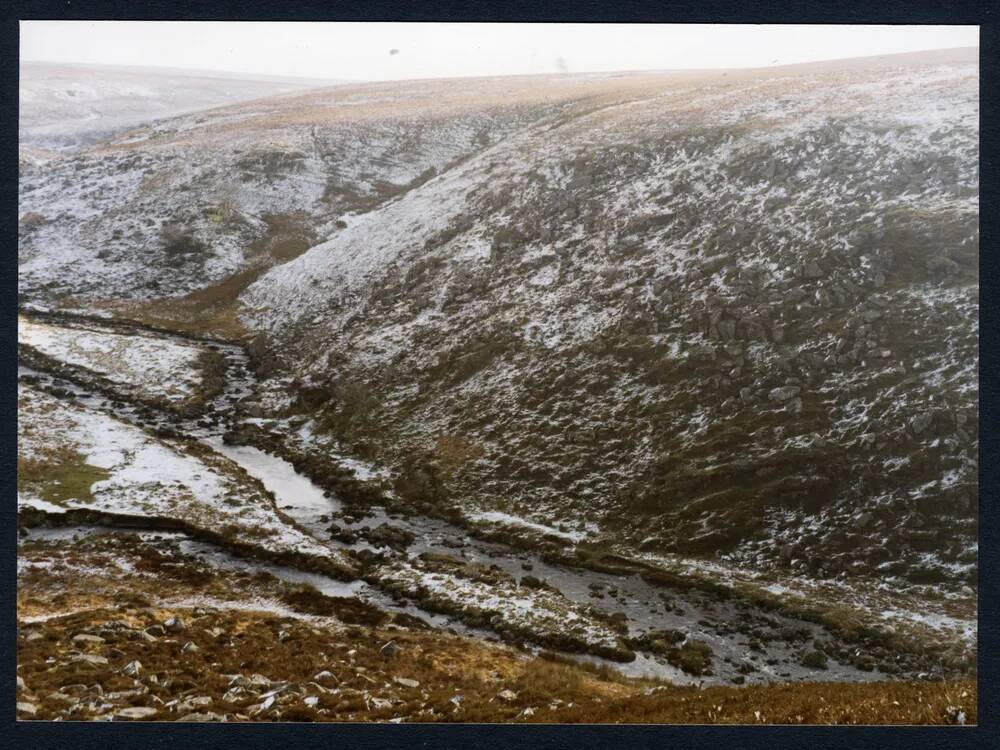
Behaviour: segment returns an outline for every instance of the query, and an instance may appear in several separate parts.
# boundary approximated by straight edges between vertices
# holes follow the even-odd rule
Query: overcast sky
[[[201,69],[264,75],[363,80],[627,70],[753,67],[962,46],[978,46],[978,26],[623,25],[605,24],[459,24],[413,23],[21,21],[21,60]]]

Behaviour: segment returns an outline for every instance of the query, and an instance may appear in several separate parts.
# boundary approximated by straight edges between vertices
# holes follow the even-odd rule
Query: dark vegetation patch
[[[86,462],[86,457],[75,450],[68,447],[50,450],[42,457],[26,457],[19,455],[17,463],[17,481],[19,491],[30,491],[46,501],[62,506],[68,499],[84,503],[94,499],[90,489],[94,483],[107,479],[110,475],[107,471]]]

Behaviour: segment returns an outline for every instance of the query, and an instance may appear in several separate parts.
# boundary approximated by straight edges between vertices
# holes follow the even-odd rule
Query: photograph
[[[980,26],[880,25],[319,21],[20,20],[17,83],[16,336],[16,722],[281,722],[646,725],[978,725]]]

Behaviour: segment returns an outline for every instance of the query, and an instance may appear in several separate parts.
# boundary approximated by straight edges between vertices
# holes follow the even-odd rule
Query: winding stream
[[[442,552],[465,561],[492,565],[520,579],[528,572],[552,585],[571,601],[627,616],[629,635],[637,635],[653,629],[675,628],[706,642],[713,648],[713,676],[693,677],[666,662],[662,656],[639,652],[634,662],[622,664],[575,654],[573,658],[606,664],[630,676],[653,676],[681,683],[727,684],[738,672],[739,665],[750,658],[756,670],[745,676],[747,683],[796,680],[868,681],[887,677],[877,672],[866,672],[831,660],[829,669],[819,673],[798,664],[802,645],[776,640],[768,642],[766,653],[751,654],[746,637],[732,626],[750,616],[749,604],[719,600],[695,591],[682,591],[651,585],[637,575],[614,575],[546,563],[536,553],[471,538],[467,530],[443,521],[417,516],[388,515],[384,509],[373,508],[373,513],[358,522],[338,517],[338,524],[354,530],[387,524],[413,534],[414,540],[404,551],[410,558],[426,552]],[[236,403],[253,393],[255,385],[246,353],[237,345],[200,342],[224,354],[228,366],[225,387],[211,405],[212,414],[180,422],[181,431],[234,462],[274,494],[278,508],[319,539],[330,544],[330,516],[342,510],[342,503],[299,474],[289,462],[251,446],[226,445],[221,438],[233,421]],[[373,585],[360,581],[345,583],[285,566],[246,561],[211,545],[184,539],[181,547],[220,568],[267,571],[286,581],[309,584],[330,596],[356,596],[383,609],[410,612],[434,626],[496,640],[495,634],[463,624],[460,620],[429,612],[412,602],[399,603]],[[64,389],[82,404],[144,427],[179,427],[176,415],[153,413],[43,372],[19,367],[19,378],[28,378],[48,388]],[[809,628],[815,636],[825,635],[819,626],[768,613],[773,627]],[[377,549],[368,542],[359,541],[345,547]],[[164,532],[147,532],[151,537]]]

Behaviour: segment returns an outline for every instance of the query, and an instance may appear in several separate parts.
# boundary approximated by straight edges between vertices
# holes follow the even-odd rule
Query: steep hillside
[[[473,87],[446,81],[341,86],[212,110],[143,126],[119,137],[70,154],[40,157],[29,147],[21,151],[19,272],[22,296],[50,300],[64,295],[86,298],[89,304],[126,299],[185,298],[182,317],[231,304],[239,292],[271,264],[284,262],[344,227],[344,217],[369,211],[549,113],[556,112],[593,89],[615,88],[607,76],[572,80],[554,87],[548,79],[499,79],[476,81]]]
[[[350,85],[273,97],[156,122],[66,155],[22,149],[19,256],[21,297],[51,305],[110,308],[131,317],[252,334],[261,375],[272,376],[252,414],[303,431],[280,435],[287,452],[307,434],[386,466],[401,504],[550,545],[583,544],[657,562],[678,554],[815,579],[873,580],[880,585],[975,585],[978,451],[978,70],[974,49],[749,71],[609,74]]]
[[[974,50],[957,50],[749,71],[695,71],[396,82],[295,91],[162,118],[177,101],[213,107],[214,84],[150,90],[162,113],[116,132],[49,139],[91,105],[43,110],[20,146],[18,511],[20,611],[19,716],[40,718],[512,720],[974,721],[978,568],[978,68]],[[96,87],[100,117],[125,122],[140,80]],[[85,671],[100,701],[75,693]]]
[[[656,555],[717,556],[759,569],[774,566],[813,577],[962,585],[975,583],[978,431],[978,71],[974,52],[959,51],[748,72],[547,79],[544,90],[567,105],[533,109],[513,127],[490,126],[468,158],[357,217],[297,259],[270,270],[243,293],[244,321],[263,334],[257,346],[272,373],[296,372],[296,406],[353,449],[399,471],[396,492],[411,505],[475,518],[507,518],[519,529],[538,523],[568,531],[597,523],[596,540]],[[487,95],[462,99],[488,112]],[[447,113],[447,124],[484,115]]]

